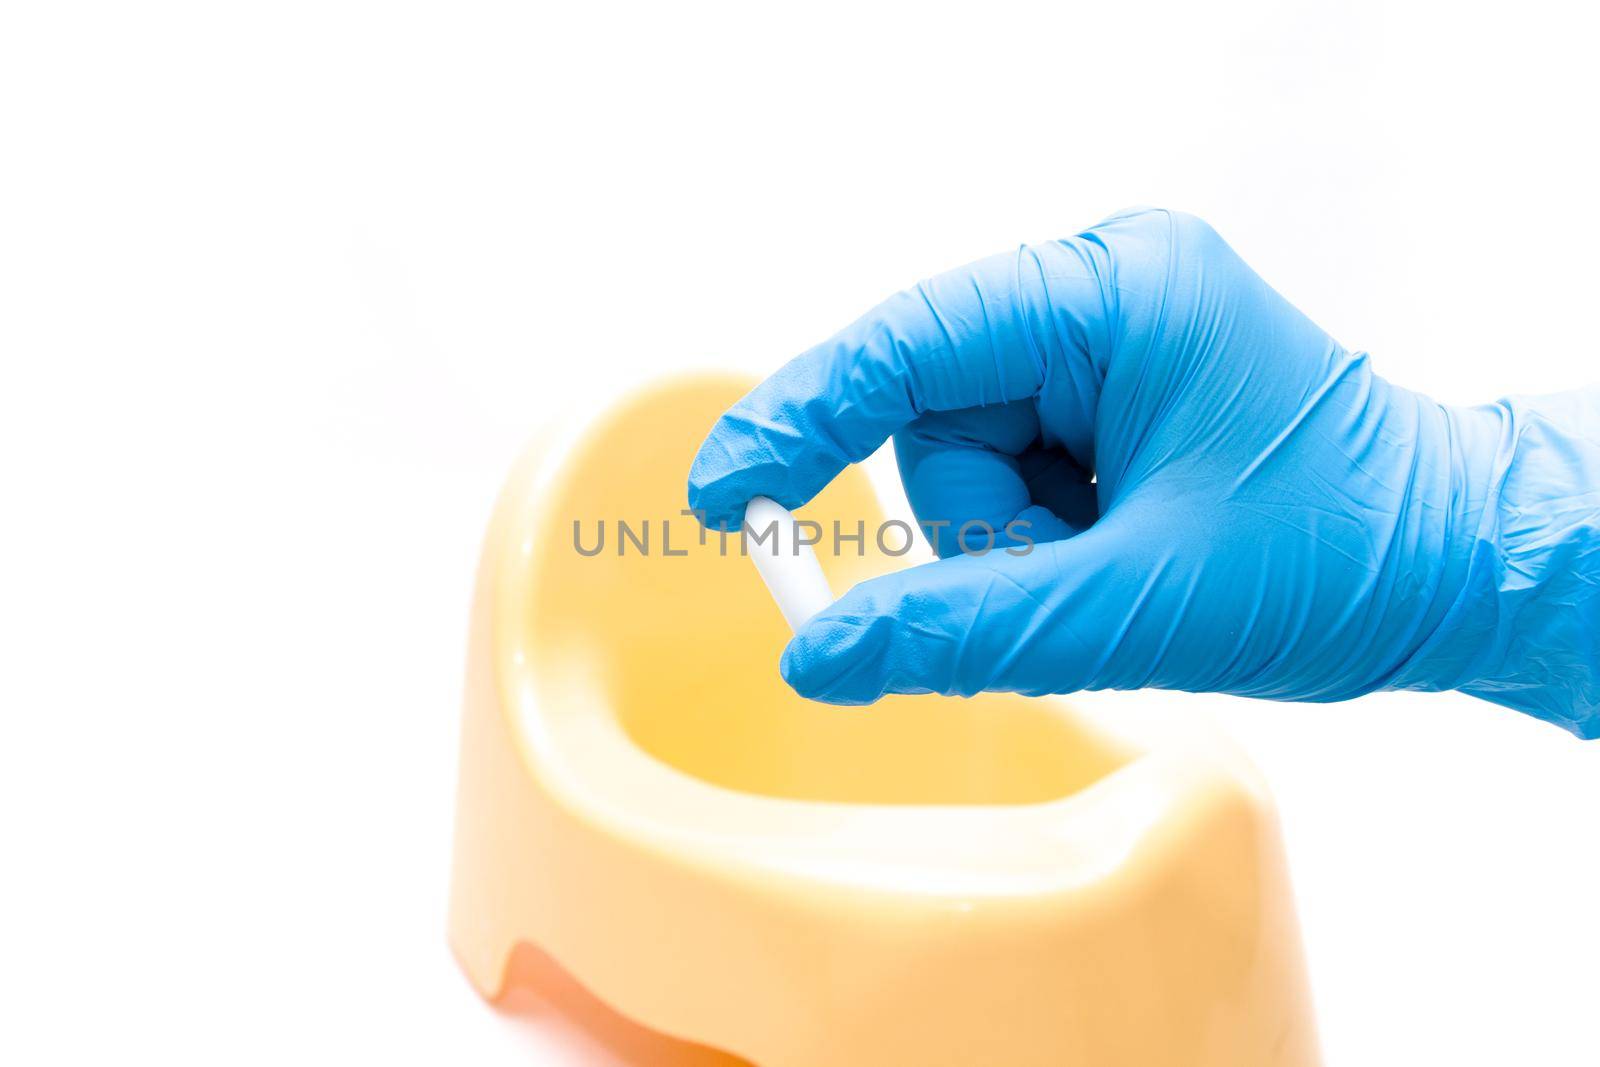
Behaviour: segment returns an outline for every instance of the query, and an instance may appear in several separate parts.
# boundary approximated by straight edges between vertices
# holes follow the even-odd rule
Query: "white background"
[[[1545,2],[1425,9],[1260,2],[822,6],[9,3],[0,18],[0,1062],[604,1064],[559,1018],[502,1018],[481,1006],[447,957],[443,923],[465,617],[479,534],[506,464],[541,421],[627,381],[696,366],[772,367],[916,278],[986,253],[1075,231],[1125,204],[1156,203],[1203,214],[1287,296],[1391,378],[1454,402],[1578,386],[1596,377],[1595,34]],[[1600,745],[1463,697],[1392,696],[1321,708],[1180,697],[1217,715],[1261,763],[1283,811],[1330,1064],[1594,1064],[1600,943]]]

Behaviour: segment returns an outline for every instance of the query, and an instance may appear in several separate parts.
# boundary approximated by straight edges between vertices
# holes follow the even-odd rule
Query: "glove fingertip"
[[[818,617],[802,627],[785,648],[779,666],[782,677],[798,695],[813,700],[840,705],[863,705],[876,701],[881,694],[861,667],[873,658],[863,649],[871,629],[845,620]]]

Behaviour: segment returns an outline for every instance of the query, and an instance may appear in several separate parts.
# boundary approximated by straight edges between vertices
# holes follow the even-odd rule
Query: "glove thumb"
[[[1087,531],[1067,540],[1037,544],[1024,556],[997,550],[981,556],[956,556],[863,582],[803,626],[786,648],[780,666],[784,679],[802,696],[834,704],[866,705],[889,693],[934,693],[969,696],[982,691],[1001,690],[1036,695],[1105,687],[1130,688],[1145,684],[1154,674],[1163,640],[1143,641],[1139,623],[1158,625],[1159,607],[1149,605],[1174,562],[1123,533],[1108,515]]]

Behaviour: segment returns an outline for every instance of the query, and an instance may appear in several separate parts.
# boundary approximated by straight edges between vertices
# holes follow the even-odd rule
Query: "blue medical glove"
[[[835,337],[793,360],[728,411],[713,428],[690,471],[689,499],[711,525],[740,522],[745,501],[759,493],[794,509],[892,435],[907,494],[942,559],[860,584],[799,631],[780,661],[784,676],[801,695],[841,704],[868,703],[889,692],[1047,694],[1085,689],[1154,687],[1288,700],[1335,701],[1381,689],[1464,690],[1594,737],[1600,730],[1600,390],[1466,408],[1441,405],[1375,376],[1365,354],[1347,351],[1271,289],[1202,221],[1162,210],[1119,214],[1077,237],[981,260],[898,294]]]

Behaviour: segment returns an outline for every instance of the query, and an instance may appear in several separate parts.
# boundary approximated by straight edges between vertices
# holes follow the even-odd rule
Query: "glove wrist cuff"
[[[1448,410],[1454,468],[1449,534],[1445,548],[1446,566],[1462,570],[1453,603],[1395,680],[1394,688],[1457,689],[1556,723],[1585,738],[1600,735],[1600,453],[1600,388],[1560,396],[1509,399],[1479,408]]]

